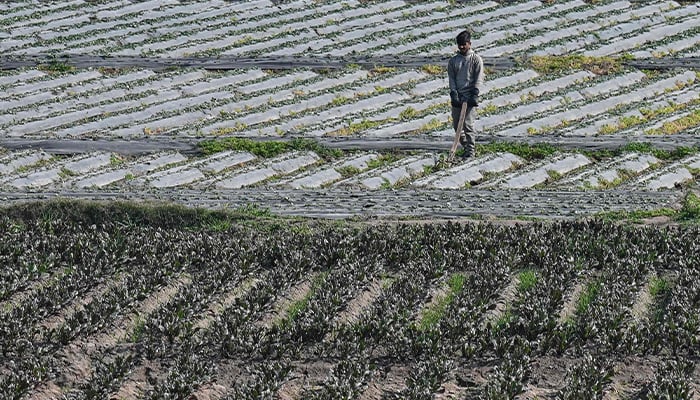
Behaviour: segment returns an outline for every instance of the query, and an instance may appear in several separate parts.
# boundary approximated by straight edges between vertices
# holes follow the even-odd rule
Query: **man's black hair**
[[[457,45],[464,44],[471,41],[471,34],[468,30],[464,30],[457,35],[456,40]]]

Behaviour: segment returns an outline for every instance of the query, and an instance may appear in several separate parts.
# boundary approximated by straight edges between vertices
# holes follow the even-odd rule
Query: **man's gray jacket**
[[[449,85],[450,91],[457,91],[461,99],[477,95],[481,92],[484,80],[483,62],[482,58],[471,49],[464,56],[459,52],[450,59],[448,63],[448,69]]]

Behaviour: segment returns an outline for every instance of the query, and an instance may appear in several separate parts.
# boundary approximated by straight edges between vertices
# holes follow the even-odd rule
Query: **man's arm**
[[[450,93],[451,105],[454,107],[461,107],[461,103],[459,97],[457,89],[456,78],[456,72],[452,60],[449,60],[447,68],[449,85]]]
[[[474,62],[473,70],[471,75],[472,82],[470,82],[470,88],[476,88],[477,90],[476,94],[478,95],[482,88],[484,82],[483,59],[478,55],[474,57],[475,64]]]
[[[483,61],[481,57],[476,54],[472,59],[473,64],[469,67],[471,68],[470,75],[470,80],[465,98],[462,100],[470,106],[478,106],[479,101],[478,97],[481,91],[484,82]]]
[[[449,87],[450,91],[456,91],[457,89],[456,76],[456,71],[451,58],[448,62],[447,69],[448,75]]]

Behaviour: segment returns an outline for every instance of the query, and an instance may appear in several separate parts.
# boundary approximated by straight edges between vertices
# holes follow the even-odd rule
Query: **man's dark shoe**
[[[470,152],[465,150],[462,154],[462,159],[465,160],[472,158],[474,158],[475,154],[474,152]]]

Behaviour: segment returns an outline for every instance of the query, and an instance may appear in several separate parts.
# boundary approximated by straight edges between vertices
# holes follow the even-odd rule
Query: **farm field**
[[[127,204],[57,202],[4,208],[1,220],[3,269],[0,284],[0,323],[2,346],[2,398],[213,398],[234,399],[287,398],[321,399],[438,398],[590,398],[697,398],[700,289],[698,225],[630,225],[593,220],[527,223],[455,222],[372,224],[252,217],[253,213],[212,212],[168,206],[146,207]]]
[[[0,162],[0,192],[6,201],[17,202],[57,197],[97,199],[170,200],[189,206],[238,208],[253,203],[280,214],[343,218],[349,216],[469,217],[473,216],[571,218],[603,212],[678,208],[687,192],[698,184],[698,141],[697,2],[576,1],[526,1],[453,4],[442,2],[266,2],[66,2],[49,5],[21,2],[4,3],[0,27]],[[455,22],[475,31],[474,47],[484,58],[488,73],[478,119],[478,157],[467,162],[444,163],[453,135],[447,102],[446,60],[452,52]],[[536,210],[523,204],[542,204]]]
[[[700,2],[676,0],[330,1],[307,0],[107,1],[75,0],[60,2],[9,1],[0,4],[0,399],[700,399],[699,319],[700,121]],[[453,137],[445,64],[455,50],[454,36],[465,27],[473,30],[473,48],[485,59],[486,79],[478,110],[476,158],[446,160]]]

